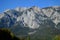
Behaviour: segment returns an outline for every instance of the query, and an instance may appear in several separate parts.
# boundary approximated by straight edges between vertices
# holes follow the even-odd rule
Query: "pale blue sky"
[[[0,12],[2,12],[7,9],[12,9],[18,7],[26,7],[37,6],[41,8],[51,6],[60,6],[60,0],[0,0]]]

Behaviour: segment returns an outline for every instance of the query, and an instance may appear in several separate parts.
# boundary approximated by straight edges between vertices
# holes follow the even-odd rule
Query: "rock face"
[[[5,28],[12,29],[10,30],[16,34],[14,35],[20,36],[18,35],[25,36],[29,34],[30,35],[40,33],[41,31],[42,30],[48,28],[46,29],[50,28],[51,28],[53,33],[54,29],[58,30],[60,30],[60,26],[59,28],[60,22],[60,7],[58,6],[49,7],[43,8],[39,8],[35,6],[34,6],[30,8],[19,8],[13,9],[9,9],[0,14],[0,28]],[[39,32],[39,30],[40,30],[40,31]],[[47,31],[48,30],[46,30],[46,31]],[[59,31],[59,32],[60,32],[60,31]]]

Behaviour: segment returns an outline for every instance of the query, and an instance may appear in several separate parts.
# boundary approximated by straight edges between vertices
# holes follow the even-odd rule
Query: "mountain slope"
[[[59,24],[60,25],[60,7],[59,6],[53,6],[53,7],[38,8],[39,7],[34,6],[30,8],[16,8],[16,9],[10,9],[3,12],[2,14],[0,14],[0,28],[7,28],[10,29],[12,32],[15,33],[15,35],[19,37],[20,34],[21,36],[32,35],[33,34],[34,35],[34,34],[37,35],[37,34],[40,35],[42,33],[42,34],[46,35],[46,33],[50,33],[53,32],[52,34],[55,32],[55,30],[60,30]],[[45,31],[44,30],[46,30],[47,31],[48,29],[48,27],[51,32],[47,32],[45,33]],[[60,31],[58,31],[60,33]],[[47,30],[46,29],[47,29]]]

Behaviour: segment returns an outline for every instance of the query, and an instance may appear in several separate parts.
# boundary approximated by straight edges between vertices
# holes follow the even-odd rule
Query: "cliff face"
[[[43,8],[39,8],[35,6],[30,8],[24,8],[26,7],[22,8],[10,9],[9,9],[0,14],[0,28],[6,28],[11,29],[12,32],[16,34],[15,35],[19,36],[19,35],[23,36],[21,35],[25,36],[29,34],[30,35],[34,34],[38,31],[40,32],[38,33],[42,32],[38,30],[41,30],[48,28],[51,28],[53,33],[54,30],[52,29],[60,30],[60,25],[59,27],[60,23],[60,7],[58,6],[49,7]],[[46,31],[47,31],[47,30],[46,29]],[[59,32],[60,32],[60,31],[59,30]]]

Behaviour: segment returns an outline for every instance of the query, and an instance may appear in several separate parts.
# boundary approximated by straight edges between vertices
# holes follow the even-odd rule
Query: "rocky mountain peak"
[[[14,26],[10,23],[12,22],[15,26],[16,23],[19,24],[23,24],[24,27],[28,27],[33,29],[38,28],[42,25],[41,24],[43,25],[48,23],[51,24],[49,21],[50,21],[55,24],[58,25],[56,24],[60,23],[60,8],[59,10],[60,7],[58,6],[48,7],[39,9],[41,8],[34,6],[30,8],[23,7],[19,7],[14,9],[9,10],[11,9],[5,10],[7,11],[3,12],[3,16],[2,14],[0,14],[1,16],[0,20],[2,20],[3,19],[6,24],[6,26],[9,25]],[[21,26],[23,25],[19,25]],[[6,19],[5,20],[5,18],[6,18]],[[7,20],[8,20],[8,21],[7,22]],[[45,21],[46,21],[46,22],[45,23]],[[21,22],[22,23],[20,23],[20,22]],[[9,24],[8,25],[8,23],[9,23]]]

